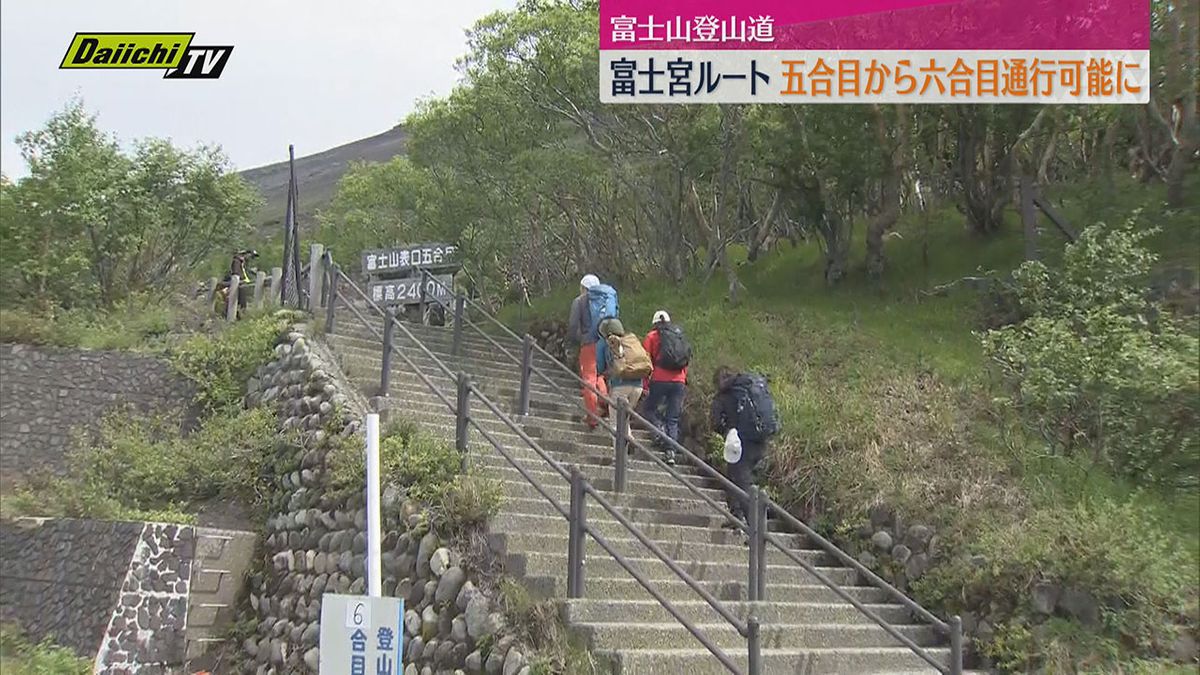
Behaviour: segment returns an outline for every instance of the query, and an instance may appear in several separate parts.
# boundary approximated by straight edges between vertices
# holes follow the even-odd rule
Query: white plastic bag
[[[731,464],[739,462],[742,454],[742,446],[740,437],[736,428],[728,432],[725,439],[724,452],[724,457],[727,463]]]

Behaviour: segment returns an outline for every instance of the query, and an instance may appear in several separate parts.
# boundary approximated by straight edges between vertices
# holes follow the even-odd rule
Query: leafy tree
[[[1109,462],[1119,471],[1139,480],[1194,488],[1200,481],[1200,436],[1197,431],[1200,384],[1200,341],[1145,297],[1145,280],[1155,256],[1139,244],[1155,230],[1135,231],[1130,223],[1110,230],[1099,224],[1085,230],[1078,242],[1067,247],[1062,271],[1052,271],[1040,262],[1026,262],[1015,274],[1016,292],[1029,319],[984,335],[985,350],[1015,388],[1013,404],[1026,413],[1032,425],[1054,445],[1065,450],[1090,449],[1095,460]]]
[[[217,147],[180,150],[164,140],[146,139],[135,142],[132,152],[124,153],[114,137],[102,131],[77,99],[55,114],[42,129],[24,133],[17,140],[31,173],[16,184],[1,182],[4,238],[3,265],[11,285],[6,300],[35,302],[41,306],[107,306],[133,293],[161,287],[208,258],[216,250],[229,247],[249,232],[248,217],[258,202],[251,188],[230,171],[229,161]]]
[[[885,274],[884,236],[914,204],[956,203],[969,230],[986,237],[1001,231],[1012,208],[1017,176],[1031,174],[1042,182],[1086,176],[1110,180],[1119,160],[1151,179],[1167,179],[1173,156],[1181,173],[1189,156],[1154,116],[1161,103],[1145,107],[973,106],[740,106],[601,105],[598,100],[598,13],[595,3],[572,0],[524,0],[513,10],[493,13],[480,20],[468,34],[468,52],[459,63],[463,82],[446,98],[426,102],[407,120],[409,163],[348,177],[333,213],[342,232],[353,241],[360,215],[364,236],[377,241],[429,232],[457,240],[484,296],[523,301],[591,270],[623,284],[658,275],[679,281],[689,274],[725,274],[734,301],[740,287],[727,251],[742,244],[753,262],[779,240],[811,236],[823,246],[825,279],[833,286],[852,274],[853,227],[865,223],[865,271],[878,282]],[[1193,26],[1180,18],[1184,3],[1154,2],[1154,54],[1174,55],[1181,65],[1193,56],[1184,39]],[[1158,65],[1152,83],[1158,98],[1196,81]],[[389,231],[388,220],[404,221],[403,230]]]

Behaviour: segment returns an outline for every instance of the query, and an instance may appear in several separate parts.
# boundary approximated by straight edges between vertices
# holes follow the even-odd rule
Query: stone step
[[[477,418],[478,423],[525,468],[538,472],[552,472],[551,466],[505,424],[488,413],[488,417]],[[630,462],[627,468],[627,480],[632,492],[634,484],[659,485],[666,491],[663,495],[679,498],[697,498],[694,492],[681,482],[653,463],[646,461]],[[573,456],[566,452],[548,450],[539,443],[543,450],[566,467],[571,463],[577,465],[586,478],[599,489],[610,490],[614,476],[615,468],[607,458],[589,454]],[[480,467],[489,467],[516,472],[510,463],[500,455],[478,429],[471,427],[468,434],[469,462]],[[419,412],[410,409],[402,417],[416,423],[423,429],[449,442],[453,439],[455,419],[449,412]],[[724,500],[724,492],[716,488],[715,479],[699,475],[693,470],[684,467],[677,471],[684,480],[713,499]],[[552,478],[551,484],[562,480],[556,473]],[[510,479],[524,480],[517,474]]]
[[[427,344],[437,344],[449,350],[453,342],[454,330],[450,327],[427,327],[407,322],[402,322],[403,326],[416,337]],[[334,335],[352,337],[379,344],[380,339],[351,314],[352,321],[336,323]],[[461,336],[461,343],[466,351],[485,350],[495,351],[496,347],[486,338],[469,326],[465,326]],[[518,357],[520,356],[522,345],[520,340],[514,340],[511,336],[500,334],[489,334],[490,338]],[[409,339],[399,326],[394,330],[396,341]],[[382,334],[384,324],[382,318],[377,318],[377,323],[372,326]],[[535,350],[534,359],[549,360]]]
[[[631,464],[627,476],[627,493],[653,495],[682,500],[699,499],[690,489],[666,475],[647,461],[636,465]],[[468,462],[497,480],[514,482],[522,486],[529,485],[523,476],[502,457],[477,429],[471,428],[468,437]],[[489,430],[493,437],[544,486],[566,485],[565,481],[539,456],[517,436]],[[612,494],[614,468],[601,465],[579,464],[581,470],[596,489]],[[451,444],[455,430],[451,420],[432,420],[418,416],[412,420],[424,431]],[[721,504],[725,498],[723,491],[700,487],[701,492]],[[561,454],[547,451],[555,459],[566,459]],[[693,476],[695,480],[703,480],[698,476]]]
[[[696,497],[689,488],[679,482],[666,482],[667,478],[653,472],[629,471],[627,475],[626,491],[631,494],[653,495],[679,499],[688,499]],[[469,461],[472,466],[480,468],[483,475],[496,479],[528,484],[524,476],[503,458],[496,455],[484,456],[475,453]],[[581,465],[580,469],[589,483],[596,489],[604,493],[613,493],[612,470],[608,468]],[[532,467],[522,464],[523,468],[543,486],[556,485],[568,485],[567,481],[550,466]],[[706,488],[697,489],[719,503],[725,498],[723,492]],[[486,448],[492,451],[489,443]]]
[[[900,647],[904,645],[876,624],[804,624],[789,622],[760,624],[760,646],[765,649],[807,648],[826,649]],[[619,649],[623,650],[678,648],[700,644],[687,628],[676,621],[669,623],[577,623],[571,626],[588,640],[593,649]],[[746,639],[728,622],[719,618],[715,621],[695,625],[709,641],[722,648],[745,647]],[[894,625],[897,631],[920,646],[936,644],[937,638],[932,627],[923,625]]]
[[[725,520],[655,463],[637,453],[629,460],[628,491],[621,495],[611,493],[614,456],[609,432],[584,428],[577,381],[542,356],[534,356],[551,380],[535,377],[531,383],[531,415],[513,416],[520,381],[517,364],[488,341],[463,335],[463,357],[451,358],[452,330],[409,326],[413,333],[449,370],[469,372],[479,388],[560,463],[575,462],[594,485],[623,513],[714,594],[725,599],[744,599],[747,549],[741,532],[718,527]],[[791,672],[808,657],[825,652],[867,673],[881,659],[904,670],[920,670],[920,662],[905,659],[906,649],[879,649],[897,642],[770,545],[767,554],[767,603],[760,603],[764,630],[767,672]],[[590,637],[595,648],[612,648],[623,672],[680,672],[692,660],[725,671],[661,606],[605,550],[588,537],[584,596],[604,599],[565,613],[575,629]],[[475,429],[471,430],[472,464],[500,481],[506,500],[490,527],[512,570],[546,593],[565,597],[566,521]],[[745,641],[670,570],[603,509],[592,503],[588,522],[668,596],[686,602],[690,615],[736,656]],[[397,356],[393,362],[389,408],[448,440],[453,439],[454,415]],[[480,404],[471,407],[476,420],[565,507],[569,500],[568,485],[514,430]],[[367,393],[377,388],[381,357],[378,339],[363,328],[350,328],[331,340],[348,372]],[[828,565],[819,569],[860,601],[875,602],[888,621],[911,623],[911,615],[879,589],[847,585],[857,581],[857,573],[836,565],[824,551],[801,550],[807,561]],[[396,346],[418,365],[448,399],[454,400],[455,382],[399,330]],[[716,479],[702,475],[698,468],[680,465],[677,470],[709,497],[724,505],[724,493]],[[919,641],[935,640],[931,626],[911,625],[903,629]],[[514,357],[520,355],[521,344],[499,339]],[[652,434],[639,428],[634,435],[648,446]],[[804,538],[788,534],[787,539],[798,547]],[[683,659],[660,657],[669,651]],[[750,611],[742,602],[738,611]]]
[[[535,439],[538,446],[556,459],[564,463],[577,462],[587,466],[607,467],[601,475],[611,475],[615,461],[612,448],[600,445],[590,445],[582,446],[566,441]],[[517,460],[545,464],[540,457],[527,442],[497,419],[485,421],[481,419],[481,423]],[[402,409],[396,413],[396,419],[412,421],[428,433],[451,443],[455,432],[454,421],[448,413],[410,416]],[[469,440],[473,459],[489,454],[498,454],[476,429],[472,428]],[[647,459],[639,459],[639,455],[628,456],[628,469],[666,474],[658,464]],[[680,474],[707,479],[697,469],[679,464],[675,468]],[[434,406],[446,407],[439,400]]]
[[[466,345],[458,357],[452,356],[452,342],[446,341],[421,339],[420,343],[449,367],[460,368],[471,371],[467,366],[475,366],[481,370],[509,374],[519,379],[521,352],[520,346],[509,350],[513,359],[489,345]],[[562,386],[578,387],[579,383],[572,374],[543,357],[534,357],[533,364],[535,371],[532,376],[534,380],[548,385],[547,379]],[[330,340],[340,348],[346,348],[369,353],[382,354],[382,341],[371,335],[369,339],[360,335],[341,334],[329,336]],[[419,353],[428,358],[415,342],[397,332],[393,344],[397,350],[403,350],[411,357]]]
[[[530,552],[510,556],[507,569],[511,572],[534,576],[567,575],[567,556],[565,546],[562,551]],[[696,581],[717,583],[744,580],[749,574],[746,560],[741,563],[711,562],[693,559],[687,555],[687,559],[674,561]],[[822,584],[815,576],[797,565],[780,565],[768,564],[766,571],[766,599],[772,599],[772,590],[775,586],[816,585]],[[625,559],[649,580],[674,580],[680,577],[661,560],[646,550],[642,557]],[[587,557],[585,563],[585,577],[618,578],[630,573],[611,556],[606,554]],[[824,567],[816,569],[840,587],[853,585],[858,575],[855,571],[842,567]]]
[[[598,600],[650,600],[654,599],[639,582],[623,571],[620,577],[584,576],[584,598]],[[792,603],[815,602],[842,602],[831,589],[823,585],[774,584],[768,587],[767,600],[771,602]],[[527,574],[523,582],[530,588],[546,597],[566,597],[566,572],[540,576]],[[718,600],[744,602],[746,598],[746,580],[702,581],[698,584]],[[652,587],[670,601],[695,601],[698,596],[692,588],[679,578],[651,580]],[[887,602],[887,593],[880,589],[864,586],[849,586],[841,589],[861,603],[878,604]]]
[[[646,537],[658,542],[710,543],[745,546],[745,535],[738,531],[725,528],[710,528],[651,522],[639,523],[639,529]],[[568,529],[565,517],[526,514],[506,511],[502,503],[500,511],[492,520],[490,526],[493,532],[540,533],[566,538]],[[589,523],[605,537],[627,539],[633,536],[628,529],[614,520],[590,514]],[[804,539],[793,534],[780,534],[781,538],[793,549],[804,548]]]
[[[655,540],[651,539],[659,548],[674,559],[692,558],[716,562],[746,563],[749,549],[743,544],[722,544]],[[501,553],[539,552],[565,550],[566,542],[555,535],[539,533],[501,533],[493,532],[488,534],[493,549]],[[621,537],[612,536],[605,539],[619,552],[627,557],[646,557],[652,555],[644,544],[631,536]],[[823,566],[837,566],[837,561],[823,551],[817,549],[799,548],[807,542],[797,541],[793,552],[811,564]],[[768,564],[792,565],[796,564],[782,552],[770,546],[767,555]],[[589,536],[586,543],[588,556],[609,556],[608,552]]]
[[[375,392],[380,380],[381,366],[381,355],[357,350],[338,348],[339,363],[346,374],[353,378],[361,378],[372,387],[371,392]],[[511,404],[515,403],[520,382],[516,375],[488,373],[474,373],[467,371],[479,389],[483,390],[490,397],[501,398],[511,396]],[[410,388],[428,389],[428,385],[413,371],[403,359],[396,357],[393,361],[390,381],[390,395],[395,396]],[[443,392],[455,392],[457,381],[426,357],[408,354],[423,374]],[[530,385],[531,397],[539,399],[561,400],[574,393],[569,389],[561,391],[542,383],[535,382]],[[450,362],[442,362],[450,369]],[[458,369],[451,369],[452,374]]]
[[[401,355],[407,356],[426,376],[436,375],[449,379],[461,370],[477,381],[504,382],[516,391],[520,384],[519,369],[515,366],[501,368],[484,365],[483,367],[467,367],[475,364],[468,360],[455,359],[446,355],[434,354],[446,369],[445,371],[425,353],[414,348],[404,349],[399,347],[392,360],[392,380],[404,381],[406,377],[417,378],[415,374],[409,374],[413,369]],[[355,363],[362,372],[375,376],[380,372],[382,356],[380,351],[338,344],[336,350],[343,362]],[[531,393],[562,397],[565,393],[578,392],[578,388],[562,383],[547,383],[539,378],[531,379]]]
[[[614,451],[612,435],[602,431],[575,433],[562,433],[553,428],[547,428],[547,424],[553,424],[557,428],[569,426],[569,422],[539,420],[531,416],[517,415],[501,404],[496,405],[531,438],[556,442],[559,448],[572,448],[579,444],[597,450],[611,462]],[[449,402],[444,401],[431,391],[406,391],[396,396],[380,397],[379,402],[386,410],[393,411],[398,419],[428,413],[438,415],[454,415],[449,404],[455,403],[455,397],[443,392]],[[504,425],[495,429],[515,434],[500,418],[476,399],[471,400],[470,414],[480,421],[493,422]],[[630,435],[651,451],[662,456],[661,452],[650,446],[650,432],[636,430]],[[638,448],[632,448],[631,460],[642,457],[646,454]],[[518,437],[516,442],[524,444],[523,440]],[[648,460],[637,460],[655,464]]]
[[[652,523],[679,525],[706,528],[719,528],[726,519],[710,510],[700,511],[679,511],[657,508],[649,508],[626,505],[613,504],[617,511],[639,527]],[[530,498],[506,497],[501,504],[503,512],[552,517],[557,516],[558,512],[551,503],[539,495]],[[617,522],[608,511],[597,505],[589,503],[587,513],[589,521],[600,520]],[[565,509],[568,501],[555,496]],[[614,501],[606,496],[610,503]]]
[[[848,603],[842,602],[727,602],[726,609],[743,621],[753,612],[761,623],[842,624],[875,624],[872,620]],[[565,621],[572,623],[580,622],[591,624],[616,623],[677,623],[676,619],[656,600],[605,600],[577,599],[562,601],[560,611]],[[703,599],[673,603],[676,610],[693,623],[708,623],[721,620],[720,615]],[[913,624],[911,613],[899,604],[867,604],[869,609],[885,620],[897,624]]]
[[[869,648],[840,648],[820,649],[806,648],[762,649],[763,675],[885,675],[935,675],[939,672],[906,647],[873,647]],[[693,639],[693,647],[676,649],[638,650],[601,650],[596,654],[611,660],[622,675],[658,675],[662,673],[686,673],[690,675],[728,675],[727,669],[706,649]],[[745,647],[724,650],[742,672],[746,672],[747,662]],[[949,652],[948,648],[936,647],[925,651],[939,663],[949,663]]]
[[[556,451],[572,457],[584,457],[592,464],[611,465],[616,461],[612,436],[603,431],[585,432],[565,432],[547,427],[545,423],[532,422],[532,417],[516,415],[505,411],[509,419],[544,449]],[[391,412],[397,420],[411,419],[418,422],[421,417],[435,423],[453,426],[455,417],[448,404],[430,391],[417,393],[409,391],[394,397],[380,397],[378,400],[384,410]],[[470,414],[491,432],[505,434],[505,443],[517,448],[529,447],[527,442],[489,409],[473,398]],[[641,446],[630,443],[627,455],[631,463],[645,464],[645,469],[666,472],[659,464],[650,460],[648,453],[663,459],[666,455],[651,444],[649,432],[635,430],[631,435]],[[712,476],[691,464],[685,454],[677,453],[676,471],[716,481]],[[451,404],[456,400],[448,394],[444,393]],[[554,422],[559,427],[570,423]]]
[[[653,492],[645,494],[644,493],[605,493],[604,497],[611,503],[624,509],[647,510],[708,515],[716,513],[707,503],[699,499],[677,498],[665,497]],[[497,481],[507,500],[531,500],[545,502],[544,497],[526,481]],[[552,496],[564,504],[569,501],[569,486],[565,484],[551,484],[543,483],[542,487]],[[545,511],[550,514],[549,507],[544,508],[536,507],[526,512],[535,513]],[[602,507],[594,506],[588,510],[598,515],[603,513]]]
[[[627,481],[662,485],[667,488],[678,488],[683,491],[684,497],[695,497],[695,493],[689,489],[688,484],[714,499],[724,499],[725,492],[718,488],[715,480],[689,471],[677,472],[681,478],[676,477],[654,465],[640,462],[637,466],[627,465],[626,470]],[[565,469],[574,464],[592,484],[603,479],[612,480],[615,474],[615,466],[611,463],[591,463],[587,455],[559,457],[556,453],[547,453],[561,462]],[[511,465],[502,457],[495,452],[482,455],[480,464],[506,467]],[[543,467],[549,469],[547,464],[539,458],[534,465],[522,464],[527,468],[539,469]]]

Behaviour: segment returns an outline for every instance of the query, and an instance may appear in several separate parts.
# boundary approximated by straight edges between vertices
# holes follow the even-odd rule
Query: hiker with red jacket
[[[679,423],[687,382],[687,368],[692,351],[681,329],[671,322],[669,314],[662,309],[653,314],[653,329],[645,336],[644,347],[652,361],[653,369],[649,379],[649,390],[645,400],[643,413],[647,420],[656,426],[674,441],[679,442]],[[660,447],[664,448],[667,463],[674,465],[676,453],[673,446],[656,438]],[[660,414],[660,407],[666,410]]]

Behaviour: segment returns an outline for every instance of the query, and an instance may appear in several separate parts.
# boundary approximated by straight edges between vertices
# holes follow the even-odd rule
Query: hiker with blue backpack
[[[712,430],[725,437],[725,455],[728,479],[747,493],[756,481],[756,472],[767,451],[767,441],[779,431],[780,426],[774,403],[765,378],[755,373],[737,373],[728,367],[720,366],[714,375],[715,394],[711,411]],[[745,521],[746,505],[731,490],[728,496],[730,511],[735,518]],[[730,521],[726,526],[737,526]]]
[[[616,290],[603,283],[594,274],[587,274],[580,280],[580,294],[572,302],[568,324],[568,339],[579,345],[579,375],[583,382],[581,393],[587,413],[584,421],[590,429],[595,429],[600,418],[608,416],[607,406],[600,397],[608,395],[606,383],[597,371],[597,343],[600,339],[600,324],[604,319],[618,318],[619,312]]]
[[[679,442],[679,424],[687,383],[687,369],[691,354],[691,348],[679,326],[672,323],[669,314],[664,310],[657,310],[652,319],[652,329],[645,338],[644,347],[651,359],[653,367],[642,413],[647,420],[675,442]],[[656,438],[656,444],[663,449],[668,464],[675,464],[675,450],[673,445]]]

